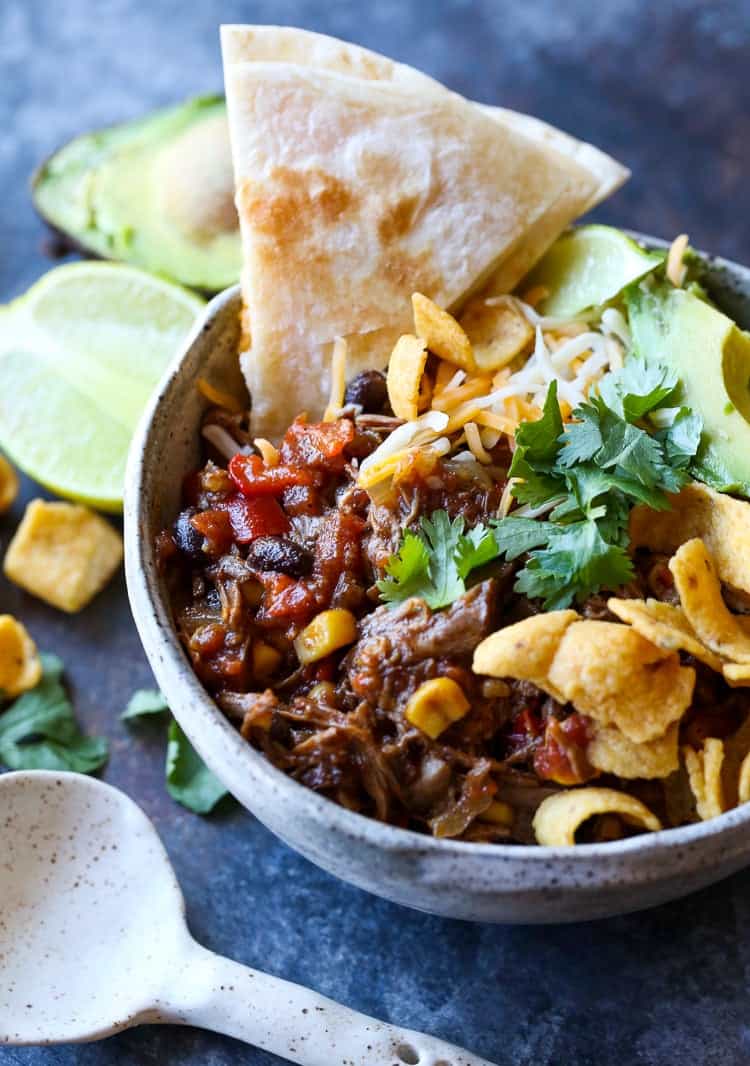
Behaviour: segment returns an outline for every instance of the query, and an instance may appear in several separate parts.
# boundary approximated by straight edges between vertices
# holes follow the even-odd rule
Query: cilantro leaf
[[[167,789],[172,798],[188,809],[196,813],[208,814],[224,796],[228,794],[226,789],[205,765],[192,746],[177,722],[173,719],[169,728],[166,761],[166,779]]]
[[[691,461],[696,455],[700,446],[703,423],[701,416],[682,406],[676,415],[670,427],[657,433],[657,439],[663,442],[666,459],[675,467],[686,470]]]
[[[603,587],[615,588],[628,582],[634,576],[632,563],[623,546],[605,542],[595,522],[588,520],[583,522],[557,527],[549,537],[546,549],[532,551],[525,567],[519,574],[514,587],[516,591],[534,598],[543,598],[545,610],[557,610],[568,606],[575,601],[580,602]]]
[[[49,769],[90,773],[98,769],[106,762],[108,750],[106,739],[86,737],[81,731],[75,717],[73,707],[61,683],[62,663],[56,656],[42,655],[43,676],[36,686],[16,699],[0,716],[0,763],[13,770]]]
[[[558,458],[558,464],[566,469],[576,463],[592,459],[601,448],[603,443],[600,421],[601,414],[598,408],[592,404],[584,404],[573,410],[573,416],[576,420],[567,426],[565,431],[558,440],[563,445]]]
[[[376,582],[382,598],[386,603],[394,604],[414,596],[422,598],[434,610],[447,606],[465,593],[468,574],[496,558],[499,550],[493,532],[484,525],[478,525],[465,533],[465,520],[459,515],[451,521],[446,510],[435,510],[430,517],[421,519],[419,535],[410,531],[405,533],[398,553],[390,558],[386,566],[388,577]]]
[[[420,524],[427,541],[428,550],[430,555],[429,572],[432,589],[426,590],[424,597],[429,606],[434,609],[446,606],[465,593],[465,585],[459,573],[456,558],[459,541],[464,529],[464,521],[462,517],[457,517],[451,522],[446,510],[436,510],[429,519],[423,517]]]
[[[521,449],[522,455],[531,465],[550,464],[555,461],[559,447],[559,438],[563,430],[562,418],[557,398],[557,382],[553,379],[549,386],[541,418],[537,421],[521,423],[516,432],[516,450]]]
[[[503,519],[496,521],[494,528],[494,535],[500,554],[504,554],[507,560],[511,561],[535,548],[545,544],[556,528],[555,523],[510,515]]]
[[[456,546],[455,557],[456,566],[461,580],[465,580],[471,570],[477,569],[496,558],[498,554],[498,545],[492,530],[482,525],[478,525],[460,536]]]
[[[401,545],[397,554],[391,556],[386,566],[387,577],[377,581],[376,585],[384,601],[388,603],[397,603],[416,595],[420,595],[420,591],[429,580],[428,569],[430,556],[427,546],[421,537],[408,530],[404,535]]]
[[[142,717],[159,715],[168,711],[168,704],[160,691],[151,689],[141,689],[135,691],[128,702],[127,706],[120,716],[123,721]]]
[[[667,367],[659,364],[648,363],[637,357],[630,357],[620,370],[608,373],[600,380],[598,389],[599,394],[609,409],[629,422],[637,421],[653,410],[665,405],[673,394],[678,384],[677,376]]]

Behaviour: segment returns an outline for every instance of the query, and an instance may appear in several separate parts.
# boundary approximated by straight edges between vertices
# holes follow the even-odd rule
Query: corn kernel
[[[253,673],[255,677],[263,677],[271,674],[278,667],[282,657],[280,652],[275,648],[261,640],[257,640],[253,643],[252,650],[252,663]]]
[[[479,817],[479,821],[507,827],[513,826],[514,816],[513,808],[508,803],[495,800],[489,806]]]
[[[434,740],[453,723],[464,717],[470,709],[470,704],[460,686],[450,678],[436,678],[423,683],[408,702],[405,713],[407,720]]]
[[[356,638],[356,621],[352,613],[345,609],[333,608],[322,612],[315,617],[293,642],[300,663],[305,664],[312,663],[353,642]]]
[[[13,698],[32,688],[40,681],[42,673],[41,663],[36,646],[24,626],[9,614],[0,615],[0,691],[4,696]]]
[[[9,510],[18,495],[19,487],[19,481],[16,472],[8,461],[4,456],[0,455],[0,515]]]

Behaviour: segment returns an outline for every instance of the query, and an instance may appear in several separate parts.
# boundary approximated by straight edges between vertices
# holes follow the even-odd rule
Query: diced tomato
[[[258,496],[262,495],[279,496],[288,488],[295,485],[311,485],[315,479],[309,471],[294,467],[283,465],[268,468],[259,456],[238,454],[230,460],[228,467],[230,477],[240,492],[247,496]]]
[[[586,748],[590,739],[588,719],[578,713],[574,713],[562,721],[553,717],[547,719],[543,742],[534,755],[534,769],[538,777],[565,785],[579,784],[595,775],[596,771],[590,765],[586,757]]]
[[[272,496],[247,497],[238,492],[230,498],[225,506],[230,518],[235,540],[239,543],[247,543],[261,536],[285,534],[289,529],[289,522],[280,505]]]
[[[272,572],[258,573],[258,580],[263,584],[264,594],[261,608],[257,616],[257,621],[275,624],[304,625],[311,619],[318,609],[318,602],[314,589],[303,580],[296,580],[284,574]]]
[[[220,555],[227,551],[234,538],[234,532],[230,517],[227,511],[223,508],[203,511],[196,514],[190,519],[191,525],[204,537],[205,549],[208,554],[214,556]]]
[[[345,447],[355,439],[354,423],[348,419],[339,419],[334,421],[308,424],[304,418],[297,418],[288,429],[280,448],[281,462],[327,472],[340,472],[344,467],[346,460],[344,453]]]

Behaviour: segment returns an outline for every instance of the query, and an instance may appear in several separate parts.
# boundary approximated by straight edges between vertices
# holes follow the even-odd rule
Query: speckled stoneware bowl
[[[355,885],[408,906],[454,918],[513,923],[544,923],[592,919],[640,909],[684,895],[732,873],[750,861],[750,803],[709,822],[605,844],[586,844],[573,849],[463,843],[436,839],[384,825],[338,806],[283,775],[242,739],[197,680],[178,641],[164,587],[155,563],[155,537],[177,515],[182,476],[198,464],[200,419],[206,403],[194,385],[198,376],[222,376],[242,387],[236,367],[240,298],[236,286],[213,299],[179,357],[172,363],[142,422],[132,446],[127,477],[125,511],[126,567],[129,593],[135,620],[156,679],[179,722],[208,765],[239,801],[284,841],[318,865]],[[750,269],[706,257],[706,283],[719,304],[745,327],[750,326]]]

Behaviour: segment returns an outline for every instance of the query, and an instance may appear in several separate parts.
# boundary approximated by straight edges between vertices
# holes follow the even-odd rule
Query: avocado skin
[[[670,367],[681,381],[676,402],[691,408],[703,418],[704,428],[702,443],[693,472],[696,477],[721,490],[750,496],[750,336],[696,291],[674,288],[670,283],[654,281],[650,284],[631,286],[625,295],[635,354],[646,361]]]
[[[232,201],[233,189],[224,97],[214,95],[197,97],[130,122],[80,136],[64,145],[37,169],[31,183],[34,206],[45,222],[64,238],[65,245],[89,255],[129,263],[204,293],[215,293],[238,281],[242,261],[239,228]]]

